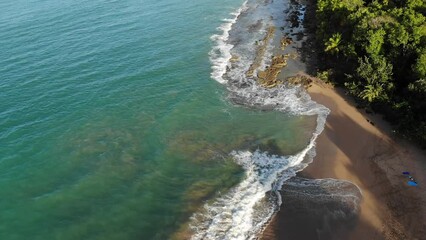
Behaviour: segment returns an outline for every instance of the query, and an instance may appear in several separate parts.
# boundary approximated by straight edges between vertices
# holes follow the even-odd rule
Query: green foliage
[[[377,99],[378,99],[384,95],[383,93],[384,91],[382,85],[378,84],[374,84],[376,85],[368,85],[364,86],[364,90],[363,90],[359,93],[359,97],[360,97],[365,100],[368,100],[368,102],[372,102]]]
[[[341,9],[346,9],[352,11],[356,10],[356,9],[364,4],[365,3],[361,0],[320,0],[322,1],[318,1],[317,10],[319,11],[323,11],[330,10],[335,11]]]
[[[332,74],[332,70],[330,69],[326,71],[321,71],[317,72],[316,77],[324,82],[329,84],[334,85],[332,81],[330,81],[330,77]]]
[[[356,82],[354,81],[352,76],[349,76],[350,81],[346,82],[345,85],[349,90],[352,94],[370,102],[378,100],[387,100],[389,94],[393,89],[393,84],[390,80],[392,75],[392,65],[388,63],[385,58],[381,56],[376,57],[371,59],[367,57],[359,59],[359,66],[356,70],[355,74]]]
[[[426,50],[423,50],[423,51],[418,58],[414,66],[414,71],[418,74],[420,78],[425,78],[426,76]]]
[[[371,30],[367,31],[369,42],[369,43],[366,47],[365,45],[366,52],[370,54],[371,55],[378,55],[380,52],[382,48],[382,46],[384,42],[384,37],[386,33],[383,29],[380,29],[376,30]]]
[[[349,93],[355,96],[357,96],[360,92],[360,83],[357,83],[353,81],[348,81],[344,83],[344,86],[348,89]],[[347,76],[349,77],[350,80],[351,78],[351,76]]]
[[[421,79],[414,82],[415,83],[410,83],[408,86],[409,91],[419,93],[426,94],[426,79]]]
[[[325,47],[325,52],[329,52],[333,54],[337,54],[340,51],[339,46],[341,42],[342,35],[339,33],[335,33],[337,34],[333,34],[333,36],[325,43],[326,49]]]
[[[337,81],[342,81],[351,94],[373,105],[381,105],[388,117],[402,119],[397,124],[401,133],[416,139],[426,146],[426,93],[426,0],[370,0],[366,1],[336,0],[317,0],[317,38],[320,42],[319,45],[324,46],[320,63],[325,65],[319,67],[323,69],[332,69],[336,76],[347,76],[347,78],[341,77],[336,77]],[[418,129],[411,127],[418,125]]]
[[[393,47],[406,46],[409,40],[409,34],[405,28],[404,27],[404,26],[398,23],[393,23],[392,25],[388,25],[386,28],[387,36],[387,42],[391,44]]]
[[[411,9],[419,8],[422,7],[424,8],[426,4],[424,0],[407,0],[407,6]]]
[[[359,60],[359,66],[356,70],[357,75],[367,83],[370,84],[374,84],[378,83],[383,84],[389,84],[389,80],[391,79],[392,73],[392,65],[387,62],[385,58],[381,56],[378,56],[371,59],[367,57],[361,58]],[[389,91],[392,87],[388,87]]]

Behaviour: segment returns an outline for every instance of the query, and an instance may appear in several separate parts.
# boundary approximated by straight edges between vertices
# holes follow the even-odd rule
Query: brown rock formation
[[[266,35],[260,43],[258,43],[258,47],[256,52],[256,56],[253,62],[246,73],[246,76],[251,78],[252,76],[253,78],[254,71],[258,68],[259,68],[261,61],[264,56],[266,49],[267,43],[273,36],[275,32],[275,27],[271,26],[270,26],[267,31],[267,33]]]
[[[281,39],[280,44],[281,42],[281,49],[284,50],[285,50],[286,47],[292,43],[292,39],[289,37],[285,36]]]
[[[273,56],[271,65],[264,70],[266,71],[258,71],[257,78],[258,76],[258,82],[265,87],[269,88],[274,87],[279,84],[283,82],[282,81],[277,79],[277,78],[281,71],[283,67],[285,67],[287,64],[288,55],[280,55],[276,56]]]

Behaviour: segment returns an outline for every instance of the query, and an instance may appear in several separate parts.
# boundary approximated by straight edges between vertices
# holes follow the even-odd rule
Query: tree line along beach
[[[307,90],[313,100],[324,105],[330,109],[325,128],[317,140],[316,149],[317,153],[312,163],[298,175],[294,181],[298,178],[316,179],[320,181],[330,178],[346,180],[356,184],[363,196],[355,217],[347,209],[349,204],[345,196],[340,196],[331,189],[322,187],[319,182],[315,187],[322,190],[309,195],[299,193],[309,190],[309,185],[292,188],[291,180],[289,185],[284,184],[282,191],[283,204],[280,210],[263,233],[262,239],[425,239],[426,213],[425,207],[426,197],[423,186],[411,187],[406,174],[416,175],[417,182],[424,182],[426,165],[424,160],[426,156],[421,138],[425,136],[419,128],[420,137],[414,143],[406,140],[394,130],[395,126],[385,121],[383,115],[373,113],[371,109],[380,104],[365,104],[362,95],[350,96],[347,89],[333,86],[344,81],[334,80],[328,75],[324,78],[318,69],[326,67],[339,68],[338,63],[327,63],[327,61],[346,61],[343,53],[330,53],[331,43],[321,39],[325,31],[332,32],[333,25],[338,25],[330,19],[343,18],[342,11],[361,11],[362,6],[357,10],[345,5],[350,3],[333,3],[329,1],[306,2],[292,1],[296,6],[301,4],[306,12],[303,23],[307,29],[303,32],[311,42],[305,43],[301,49],[300,54],[308,53],[308,64],[307,71],[319,78],[312,78],[301,73],[299,82],[306,85]],[[408,2],[399,4],[414,4],[421,15],[417,15],[420,27],[425,24],[424,13],[426,7],[424,2],[412,3]],[[420,35],[421,41],[414,43],[414,47],[419,49],[425,46],[426,35],[423,31]],[[341,71],[350,70],[342,66],[333,77],[342,78]],[[421,106],[425,101],[425,92],[416,100]],[[399,7],[389,2],[389,12]],[[344,10],[330,11],[334,4],[340,4],[335,8]],[[375,7],[359,2],[366,9]],[[422,126],[424,119],[412,124]],[[418,60],[416,66],[422,68],[422,60]],[[418,108],[414,114],[425,115]],[[384,45],[382,49],[384,56],[388,50]],[[344,32],[344,26],[334,27]],[[371,44],[375,44],[375,40],[371,39]],[[370,15],[370,20],[377,16]],[[323,15],[327,12],[334,15]],[[352,194],[349,188],[347,195]],[[351,45],[345,41],[345,45]]]
[[[266,88],[273,88],[280,84],[299,84],[304,85],[312,99],[330,109],[323,132],[317,140],[315,157],[308,167],[283,184],[281,191],[282,203],[281,208],[263,232],[261,239],[422,239],[425,235],[424,229],[426,212],[424,206],[426,199],[422,186],[410,187],[405,171],[415,175],[418,182],[423,182],[426,168],[425,153],[421,148],[422,141],[422,109],[417,109],[413,116],[420,117],[418,121],[420,137],[412,138],[418,142],[411,143],[403,138],[402,132],[407,130],[396,133],[395,128],[383,119],[383,115],[373,113],[372,109],[384,104],[375,102],[380,96],[372,99],[364,95],[365,91],[353,92],[347,83],[345,87],[333,87],[340,81],[331,79],[342,77],[341,71],[351,71],[345,66],[338,69],[339,63],[345,56],[336,49],[342,43],[331,36],[329,41],[321,36],[328,28],[323,26],[336,24],[330,19],[337,19],[341,12],[330,10],[336,8],[356,12],[375,8],[365,3],[334,3],[330,1],[292,1],[284,12],[289,24],[284,27],[270,26],[264,31],[264,35],[255,44],[254,59],[246,73],[246,77],[256,79],[257,83]],[[421,41],[413,43],[419,49],[424,46],[426,37],[424,32],[420,34]],[[360,73],[365,63],[361,62],[356,74],[365,78],[376,76]],[[271,58],[264,70],[254,71],[260,67],[263,58]],[[270,55],[265,55],[268,41],[273,43],[274,49]],[[418,2],[411,5],[421,13],[425,3]],[[239,62],[239,56],[231,55],[231,65]],[[388,3],[388,13],[399,7],[394,4]],[[425,100],[423,89],[418,100],[421,106]],[[418,27],[425,23],[424,17],[420,13]],[[332,67],[337,68],[321,72],[319,68]],[[384,55],[388,49],[384,45],[380,53]],[[378,15],[370,15],[368,19],[375,19]],[[422,68],[422,64],[419,59],[416,66]],[[338,16],[322,15],[327,12]],[[376,44],[375,40],[371,39],[371,45]],[[370,67],[375,71],[374,63]],[[335,46],[330,46],[335,39]],[[310,77],[306,72],[317,77]],[[347,65],[352,63],[345,60]],[[348,93],[355,94],[355,98]]]

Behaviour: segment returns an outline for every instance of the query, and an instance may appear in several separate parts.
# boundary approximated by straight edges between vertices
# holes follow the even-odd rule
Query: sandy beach
[[[288,190],[292,185],[284,185],[281,192],[283,203],[279,211],[264,231],[261,239],[310,240],[320,239],[351,240],[369,239],[376,240],[426,239],[426,151],[397,136],[389,123],[383,120],[381,115],[368,112],[358,107],[351,96],[346,95],[344,89],[332,86],[312,77],[313,83],[307,90],[313,100],[329,108],[331,112],[327,118],[325,128],[316,141],[316,155],[310,165],[291,181],[300,181],[300,178],[334,180],[337,189],[349,181],[353,188],[358,188],[361,197],[355,206],[349,206],[345,194],[350,195],[356,192],[349,188],[338,193],[331,188],[324,189],[319,185],[316,189],[303,187]],[[308,73],[316,68],[314,53],[309,50],[315,47],[308,45],[314,41],[310,39],[302,46],[301,51]],[[311,38],[312,24],[316,24],[314,16],[315,8],[311,2],[304,2],[307,11],[304,23],[308,30],[304,31],[307,37]],[[408,186],[408,177],[402,172],[408,172],[419,183],[417,187]],[[304,194],[312,191],[316,194]],[[358,198],[351,195],[352,200]],[[295,191],[303,194],[294,194]]]
[[[308,91],[313,100],[326,106],[331,110],[324,130],[317,140],[316,150],[317,154],[312,163],[298,175],[305,177],[317,179],[330,178],[347,180],[357,185],[362,192],[362,198],[356,220],[348,223],[341,222],[334,226],[328,226],[329,234],[320,234],[328,223],[319,216],[313,216],[310,209],[303,209],[284,195],[281,209],[264,232],[262,239],[385,239],[426,239],[426,213],[425,209],[426,197],[425,185],[426,181],[426,155],[424,151],[394,136],[391,126],[378,115],[374,114],[367,114],[364,110],[358,109],[352,99],[344,94],[344,90],[330,86],[316,79]],[[408,177],[403,175],[403,171],[408,171],[420,185],[416,187],[407,186]],[[333,229],[344,229],[344,231],[336,230],[333,234]],[[312,208],[318,207],[312,202]],[[311,219],[318,217],[313,223]],[[292,204],[286,206],[286,201]]]

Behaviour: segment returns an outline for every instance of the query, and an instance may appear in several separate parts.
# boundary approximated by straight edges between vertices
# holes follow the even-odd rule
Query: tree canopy
[[[319,42],[318,46],[323,46],[321,57],[325,59],[320,67],[322,71],[331,69],[334,74],[331,76],[335,82],[345,85],[353,95],[372,107],[381,110],[397,127],[401,133],[416,140],[426,147],[426,16],[426,1],[420,0],[317,0],[316,17],[318,22],[316,32],[317,38]]]

